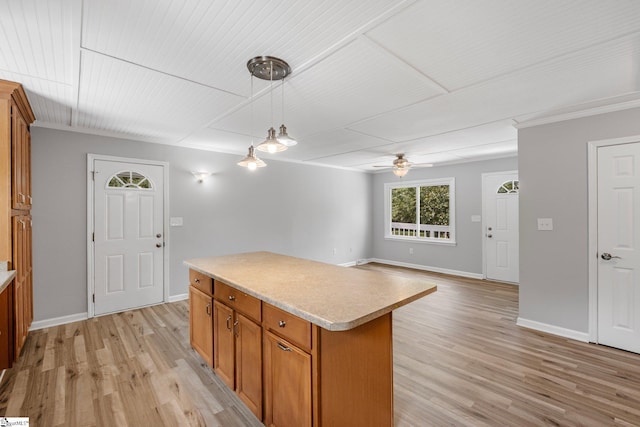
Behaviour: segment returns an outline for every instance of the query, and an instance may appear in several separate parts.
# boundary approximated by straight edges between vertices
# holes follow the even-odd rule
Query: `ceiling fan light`
[[[266,140],[259,144],[256,148],[261,151],[265,152],[272,153],[280,152],[286,150],[288,146],[280,142],[276,137],[275,130],[272,126],[268,131],[268,136]]]
[[[277,138],[278,141],[282,144],[288,147],[289,147],[293,146],[297,144],[297,141],[289,136],[286,127],[283,123],[280,127],[280,132]]]
[[[393,171],[394,175],[398,176],[399,177],[403,177],[408,173],[409,169],[410,168],[400,168],[394,167],[392,171]]]
[[[260,159],[256,157],[253,145],[251,145],[248,151],[248,155],[239,162],[238,161],[237,165],[248,168],[250,170],[254,170],[257,168],[266,166],[266,163]]]

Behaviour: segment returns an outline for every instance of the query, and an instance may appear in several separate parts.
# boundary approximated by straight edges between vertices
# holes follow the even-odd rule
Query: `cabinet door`
[[[311,356],[307,353],[265,330],[264,336],[265,422],[266,426],[283,427],[308,427],[312,426],[311,369]]]
[[[189,290],[190,297],[189,301],[190,307],[190,338],[191,346],[199,353],[209,366],[213,366],[213,334],[212,311],[212,298],[204,293],[191,286]]]
[[[234,368],[235,362],[234,357],[235,351],[234,347],[235,343],[233,328],[234,318],[234,314],[232,309],[219,302],[214,299],[214,355],[213,368],[216,373],[231,389],[235,389],[234,378]]]
[[[27,287],[27,268],[25,258],[27,252],[27,248],[25,244],[27,233],[27,217],[23,216],[13,216],[13,267],[16,271],[16,276],[14,280],[14,296],[13,300],[14,320],[14,329],[13,327],[15,357],[17,360],[27,335],[29,324],[28,318],[29,314],[28,308],[29,304],[28,300],[29,294]]]
[[[236,327],[236,392],[241,399],[254,414],[258,419],[262,420],[262,327],[241,314],[236,313],[237,326]]]
[[[12,145],[11,149],[12,153],[12,209],[29,209],[30,205],[29,201],[30,191],[28,187],[31,181],[27,175],[29,173],[28,168],[30,167],[29,150],[27,146],[29,135],[28,126],[17,108],[12,104],[12,131],[11,133]]]

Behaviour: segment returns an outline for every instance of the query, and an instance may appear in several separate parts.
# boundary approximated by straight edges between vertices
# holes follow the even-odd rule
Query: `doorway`
[[[89,317],[161,303],[166,300],[167,292],[165,281],[167,267],[166,226],[166,211],[167,165],[161,162],[88,155],[88,274]]]
[[[590,285],[590,339],[598,343],[625,350],[640,353],[640,150],[640,136],[599,142],[590,144],[589,196],[590,252]]]
[[[502,172],[482,174],[483,196],[483,241],[484,277],[489,280],[517,283],[519,279],[519,186],[517,170]]]

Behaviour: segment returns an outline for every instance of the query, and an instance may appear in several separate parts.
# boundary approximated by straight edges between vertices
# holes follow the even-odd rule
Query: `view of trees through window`
[[[422,237],[427,238],[449,238],[450,212],[450,202],[449,185],[432,185],[430,186],[391,188],[391,221],[393,235]],[[416,219],[418,211],[420,216],[419,223]]]

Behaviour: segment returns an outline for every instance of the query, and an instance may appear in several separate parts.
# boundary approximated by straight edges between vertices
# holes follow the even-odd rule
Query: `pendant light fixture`
[[[276,132],[273,126],[273,81],[284,80],[291,72],[290,66],[283,60],[275,57],[267,56],[259,56],[248,61],[247,67],[252,75],[261,79],[270,81],[271,111],[271,121],[272,125],[269,129],[267,139],[256,147],[258,150],[273,153],[286,150],[290,146],[294,145],[298,143],[287,135],[286,127],[283,123],[280,127],[280,135],[276,136]],[[284,85],[283,90],[282,108],[284,114]]]
[[[253,142],[253,89],[253,72],[250,79],[251,81],[251,89],[250,100],[251,104],[250,108],[251,112],[250,125],[251,129],[250,130],[252,140],[248,150],[248,155],[239,162],[238,161],[237,165],[248,168],[251,172],[252,171],[260,167],[265,167],[266,163],[257,157],[255,153]]]
[[[286,127],[284,123],[285,112],[284,109],[284,77],[281,84],[282,90],[282,120],[283,124],[280,127],[280,132],[277,138],[279,142],[288,147],[296,145],[297,141],[288,135]]]

